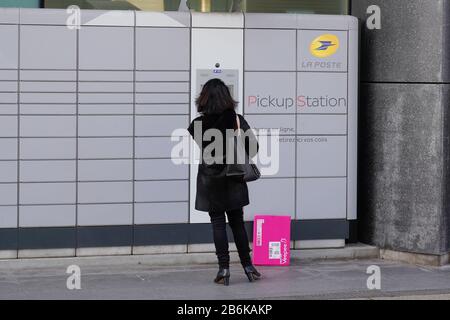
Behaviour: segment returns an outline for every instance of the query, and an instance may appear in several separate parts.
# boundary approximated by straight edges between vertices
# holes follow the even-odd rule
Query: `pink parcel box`
[[[290,264],[290,234],[291,216],[286,216],[258,215],[254,217],[253,238],[253,263],[256,265],[264,265],[287,266]]]

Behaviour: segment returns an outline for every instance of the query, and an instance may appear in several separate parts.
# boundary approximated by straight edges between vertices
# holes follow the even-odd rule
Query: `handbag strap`
[[[240,120],[238,115],[236,115],[237,128],[238,132],[238,136],[240,136]]]

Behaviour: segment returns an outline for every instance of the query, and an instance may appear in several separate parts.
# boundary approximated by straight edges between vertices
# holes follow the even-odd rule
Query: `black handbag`
[[[240,135],[240,123],[238,115],[237,118],[237,122],[238,136],[234,135],[233,140],[234,156],[233,163],[228,163],[226,166],[226,176],[236,180],[248,182],[254,181],[260,178],[261,174],[257,166],[252,161],[249,157],[245,149],[245,146]]]

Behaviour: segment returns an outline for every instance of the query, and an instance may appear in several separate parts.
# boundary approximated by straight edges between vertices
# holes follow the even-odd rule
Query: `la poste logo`
[[[336,35],[330,34],[324,34],[319,36],[312,41],[310,45],[310,53],[314,56],[320,58],[325,58],[331,56],[335,54],[339,48],[339,39]]]

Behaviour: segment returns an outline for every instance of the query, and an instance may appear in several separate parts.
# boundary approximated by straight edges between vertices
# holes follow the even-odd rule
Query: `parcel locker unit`
[[[197,165],[173,163],[174,149],[187,141],[188,151],[180,160],[188,160],[199,150],[184,129],[197,115],[195,100],[205,82],[212,78],[222,78],[238,103],[237,112],[243,114],[256,131],[265,158],[254,159],[264,171],[262,179],[249,185],[251,204],[243,210],[250,232],[253,218],[256,214],[289,215],[292,219],[292,239],[296,247],[339,246],[349,237],[349,225],[356,220],[357,58],[358,52],[357,21],[353,17],[288,14],[268,14],[110,11],[81,10],[75,18],[65,10],[45,9],[0,9],[0,41],[7,44],[0,49],[0,236],[0,257],[58,256],[196,251],[196,244],[209,244],[205,247],[211,251],[212,238],[208,214],[194,210]],[[272,133],[268,129],[278,129],[277,143],[271,143]],[[279,151],[279,157],[270,157]]]

